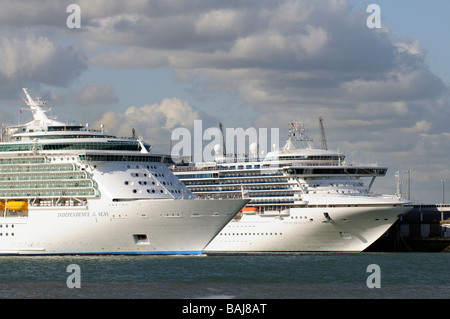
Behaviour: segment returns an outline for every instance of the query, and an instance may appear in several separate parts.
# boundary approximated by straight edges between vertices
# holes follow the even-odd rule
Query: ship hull
[[[91,200],[88,206],[62,207],[29,207],[28,217],[0,217],[0,255],[22,255],[111,254],[201,254],[204,248],[225,225],[235,216],[236,212],[246,204],[248,200],[186,200],[131,200],[110,202],[106,204],[100,200]]]
[[[387,231],[392,224],[397,220],[399,215],[407,213],[410,208],[400,206],[394,207],[382,207],[340,207],[318,208],[292,208],[277,215],[244,214],[241,219],[231,221],[205,249],[205,253],[245,253],[268,252],[360,252],[369,246]]]

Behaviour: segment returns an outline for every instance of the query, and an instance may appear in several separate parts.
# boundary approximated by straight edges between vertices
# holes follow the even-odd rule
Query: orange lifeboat
[[[28,210],[28,203],[25,201],[10,201],[6,203],[6,208],[10,210]]]
[[[240,213],[251,214],[255,214],[258,210],[258,208],[251,206],[245,206],[240,212]]]

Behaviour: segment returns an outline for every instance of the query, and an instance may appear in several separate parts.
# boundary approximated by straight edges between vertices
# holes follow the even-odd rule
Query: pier
[[[419,205],[414,205],[412,210],[400,218],[397,222],[392,225],[388,231],[364,251],[372,252],[450,252],[450,204],[421,204]]]

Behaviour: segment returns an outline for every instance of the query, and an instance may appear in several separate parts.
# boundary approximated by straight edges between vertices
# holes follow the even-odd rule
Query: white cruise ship
[[[221,154],[220,146],[215,148],[216,158],[214,162],[185,166],[176,166],[172,168],[173,172],[194,193],[203,198],[249,198],[250,202],[219,234],[205,249],[206,253],[269,252],[361,252],[376,240],[403,214],[409,211],[411,207],[404,207],[408,203],[395,196],[374,194],[371,191],[375,178],[386,174],[387,168],[374,165],[354,165],[346,162],[343,154],[325,149],[312,149],[312,140],[306,136],[306,130],[302,123],[290,123],[288,142],[281,150],[270,152],[263,158],[259,158],[255,145],[250,146],[253,154],[244,158],[227,157]],[[364,184],[364,179],[368,179],[368,185]]]
[[[135,138],[120,138],[76,124],[65,124],[47,116],[45,102],[39,98],[34,98],[24,89],[27,104],[33,115],[33,120],[23,125],[1,127],[0,154],[0,255],[21,254],[25,255],[80,254],[200,254],[205,247],[249,200],[212,200],[190,199],[195,197],[166,167],[174,162],[167,156],[150,154],[151,146]]]

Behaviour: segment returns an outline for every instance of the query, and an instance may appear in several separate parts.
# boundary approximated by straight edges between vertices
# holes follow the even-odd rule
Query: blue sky
[[[412,171],[412,196],[422,202],[439,202],[441,198],[441,178],[450,179],[450,99],[449,88],[450,84],[449,1],[392,0],[368,1],[344,0],[256,0],[238,1],[204,0],[167,0],[22,1],[0,0],[0,113],[4,124],[28,120],[18,113],[23,86],[49,100],[53,115],[64,121],[88,122],[94,127],[103,124],[112,134],[129,135],[132,127],[159,152],[169,152],[171,132],[177,127],[192,128],[194,119],[202,119],[205,127],[216,127],[220,121],[227,127],[279,127],[282,144],[288,122],[295,120],[307,122],[312,138],[320,142],[318,117],[323,115],[329,147],[346,153],[349,161],[374,162],[389,168],[388,175],[375,183],[375,191],[394,194],[396,186],[395,171]],[[76,2],[81,8],[81,29],[68,29],[66,6]],[[381,29],[367,29],[367,6],[373,3],[381,7]]]

